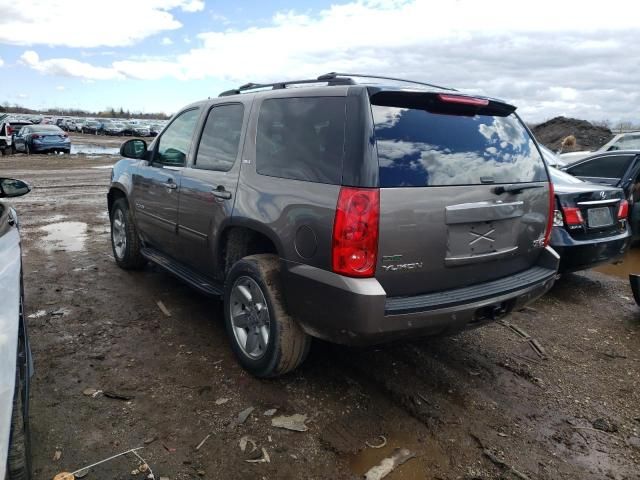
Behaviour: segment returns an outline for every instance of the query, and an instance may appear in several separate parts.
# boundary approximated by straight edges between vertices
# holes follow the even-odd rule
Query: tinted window
[[[616,178],[621,178],[627,169],[633,156],[625,155],[611,155],[609,156],[601,157],[590,160],[570,168],[566,171],[576,176],[589,177]]]
[[[407,187],[457,185],[471,185],[485,183],[511,183],[541,181],[547,180],[544,164],[532,139],[516,116],[462,115],[446,113],[432,113],[422,108],[412,108],[405,103],[402,107],[390,106],[386,100],[384,106],[372,105],[379,162],[381,187]]]
[[[157,161],[170,165],[184,165],[191,145],[192,138],[199,115],[199,109],[192,109],[179,115],[164,132],[158,143],[157,152]]]
[[[231,169],[237,157],[240,141],[244,109],[242,104],[232,104],[212,108],[207,118],[198,149],[195,165],[198,168],[222,171],[227,171]]]
[[[338,184],[341,180],[342,163],[344,146],[345,108],[345,99],[341,97],[309,97],[301,98],[268,99],[263,102],[258,119],[256,153],[256,169],[259,174],[322,183]]]

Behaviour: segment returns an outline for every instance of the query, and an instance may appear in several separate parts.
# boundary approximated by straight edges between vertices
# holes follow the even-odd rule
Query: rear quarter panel
[[[329,270],[331,266],[331,243],[336,204],[340,186],[261,175],[256,172],[255,162],[257,121],[262,98],[256,98],[252,108],[241,160],[241,168],[233,214],[232,224],[254,228],[269,237],[275,245],[281,258],[289,262],[303,263]]]

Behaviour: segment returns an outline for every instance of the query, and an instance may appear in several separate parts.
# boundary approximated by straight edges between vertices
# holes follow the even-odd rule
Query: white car
[[[16,212],[12,207],[0,201],[0,293],[0,371],[0,480],[29,480],[31,476],[30,470],[29,405],[29,391],[32,363],[23,308],[22,269],[20,237]],[[29,192],[29,186],[20,180],[0,178],[0,199],[20,196]]]
[[[576,162],[596,153],[618,150],[636,150],[640,149],[640,132],[630,132],[626,133],[622,133],[617,135],[611,140],[595,151],[580,151],[563,153],[559,155],[562,160],[568,164]]]

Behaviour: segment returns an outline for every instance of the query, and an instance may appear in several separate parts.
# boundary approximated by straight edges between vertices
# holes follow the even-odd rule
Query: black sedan
[[[556,198],[556,207],[550,245],[561,257],[559,271],[568,272],[587,269],[602,263],[611,263],[621,259],[630,244],[631,234],[628,222],[629,204],[625,197],[623,190],[619,188],[585,182],[559,170],[549,167]]]
[[[16,152],[23,152],[28,154],[35,153],[61,152],[66,153],[70,153],[71,147],[71,142],[68,135],[58,127],[54,125],[30,125],[22,128],[14,138],[14,145]]]
[[[580,179],[597,184],[614,186],[624,189],[625,197],[629,202],[630,215],[629,219],[632,231],[636,239],[640,234],[640,150],[618,150],[605,152],[594,155],[562,168],[563,170]]]

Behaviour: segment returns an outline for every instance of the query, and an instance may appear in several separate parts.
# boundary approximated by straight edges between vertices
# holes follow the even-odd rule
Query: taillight
[[[489,104],[489,100],[480,98],[471,97],[460,95],[442,94],[438,94],[439,100],[446,103],[451,103],[464,105],[477,106],[486,106]]]
[[[32,135],[31,136],[32,139],[37,139],[42,138],[42,135],[34,134]]]
[[[372,277],[375,273],[377,258],[379,218],[379,188],[364,188],[342,187],[339,194],[334,222],[332,246],[332,267],[334,272],[351,277]]]
[[[544,247],[548,246],[550,238],[553,225],[554,218],[555,204],[555,195],[553,185],[550,181],[549,183],[549,191],[548,212],[548,216],[544,239]]]
[[[626,200],[622,200],[620,203],[618,211],[618,216],[617,214],[618,219],[627,219],[629,211],[629,202]]]
[[[580,209],[576,207],[562,207],[563,212],[565,219],[566,225],[582,225],[584,222]]]
[[[13,130],[12,127],[8,126],[7,125],[6,130],[7,136],[11,136],[13,134]]]

